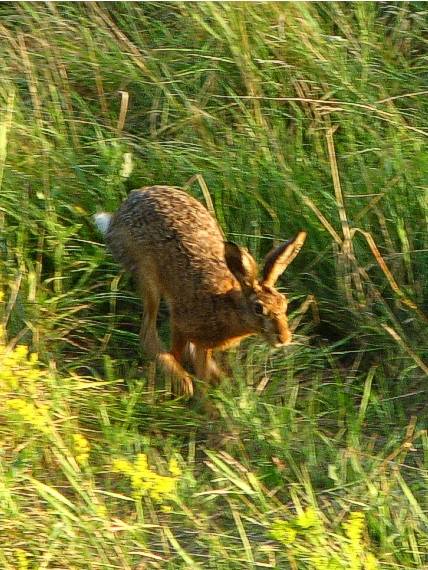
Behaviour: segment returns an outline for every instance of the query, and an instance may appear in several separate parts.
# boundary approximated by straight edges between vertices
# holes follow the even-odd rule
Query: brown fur
[[[116,260],[135,275],[140,296],[145,303],[140,335],[143,348],[160,362],[165,369],[182,383],[182,391],[190,395],[193,391],[191,378],[182,365],[186,353],[190,356],[197,376],[209,380],[218,378],[221,373],[212,357],[212,350],[223,350],[237,343],[246,336],[261,333],[271,344],[287,344],[292,340],[286,317],[286,297],[273,288],[274,282],[303,244],[306,234],[302,231],[289,243],[270,252],[261,283],[257,279],[257,265],[247,250],[225,242],[217,223],[201,203],[176,187],[155,186],[132,191],[111,219],[106,232],[106,242]],[[164,352],[155,327],[160,298],[166,299],[170,309],[172,346],[170,352]]]

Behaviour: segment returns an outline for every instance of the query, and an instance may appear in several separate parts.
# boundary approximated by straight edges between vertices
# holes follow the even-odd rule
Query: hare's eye
[[[264,305],[260,301],[256,301],[254,304],[254,310],[257,315],[265,315],[266,313],[266,309]]]

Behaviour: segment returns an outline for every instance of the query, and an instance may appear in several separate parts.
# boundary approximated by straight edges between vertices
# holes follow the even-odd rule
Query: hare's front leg
[[[163,352],[158,355],[158,360],[161,364],[166,372],[170,374],[175,385],[174,391],[178,394],[189,396],[193,396],[193,383],[190,375],[183,367],[181,363],[184,355],[185,349],[188,343],[187,341],[177,329],[176,327],[172,326],[172,347],[170,352]]]
[[[186,342],[177,331],[173,329],[172,334],[172,348],[171,352],[167,352],[163,347],[158,335],[156,323],[161,294],[158,287],[147,278],[150,272],[141,270],[136,275],[137,282],[139,293],[143,300],[144,306],[143,314],[140,332],[140,342],[145,352],[150,356],[156,358],[166,373],[170,375],[173,381],[179,384],[175,392],[188,396],[193,396],[193,384],[190,376],[180,364]]]
[[[193,354],[193,360],[196,376],[211,383],[216,384],[218,383],[223,375],[222,371],[217,365],[212,355],[212,350],[203,348],[196,345],[195,344]]]

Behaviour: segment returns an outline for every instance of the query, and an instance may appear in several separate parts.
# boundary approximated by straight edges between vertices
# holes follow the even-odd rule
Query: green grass
[[[424,3],[209,3],[17,3],[0,6],[0,270],[0,567],[7,569],[277,568],[294,570],[426,568],[428,564],[427,406],[428,346],[428,199],[426,11]],[[280,283],[288,294],[297,344],[287,351],[272,351],[254,338],[226,356],[232,378],[208,396],[217,417],[209,419],[202,403],[172,400],[154,366],[138,353],[139,304],[130,279],[122,274],[105,249],[90,218],[97,209],[114,210],[130,189],[157,183],[181,185],[203,202],[209,194],[225,234],[262,258],[275,240],[285,239],[301,228],[308,230],[307,244]],[[167,341],[166,313],[160,330]],[[37,352],[39,364],[28,359]]]

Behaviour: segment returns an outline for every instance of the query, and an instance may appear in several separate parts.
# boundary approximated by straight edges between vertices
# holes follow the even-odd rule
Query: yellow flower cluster
[[[18,549],[15,549],[16,566],[17,570],[27,570],[29,567],[28,559],[26,551],[20,548],[16,548]]]
[[[159,475],[149,467],[146,454],[139,454],[134,463],[124,459],[118,459],[113,462],[113,471],[123,473],[129,477],[135,497],[139,498],[143,496],[148,496],[160,503],[166,500],[173,500],[176,496],[176,484],[182,472],[176,459],[172,458],[169,463],[168,469],[172,476],[167,476]]]
[[[290,521],[285,521],[280,519],[276,519],[273,524],[271,530],[271,536],[280,542],[289,545],[294,543],[298,534],[303,534],[306,530],[319,528],[321,523],[317,514],[313,508],[307,508],[293,519]]]
[[[320,526],[320,521],[319,517],[317,513],[313,508],[309,507],[299,514],[297,516],[295,519],[295,525],[303,530]]]
[[[13,350],[8,350],[5,346],[0,343],[0,393],[16,390],[21,387],[25,387],[26,391],[30,393],[34,393],[36,389],[36,381],[40,379],[45,373],[39,368],[37,354],[28,355],[28,347],[24,345],[19,345]]]
[[[47,374],[40,368],[36,354],[29,354],[28,347],[24,345],[19,345],[13,350],[8,349],[5,345],[0,343],[0,406],[4,412],[10,414],[12,420],[21,425],[28,425],[40,432],[47,433],[52,425],[48,405],[37,403],[37,397],[40,386],[39,380]]]
[[[354,512],[350,514],[348,519],[343,525],[345,533],[344,537],[337,537],[338,544],[331,546],[329,536],[316,510],[312,508],[308,508],[292,519],[288,521],[276,519],[271,526],[270,535],[276,540],[286,546],[289,552],[295,559],[308,561],[310,570],[374,570],[378,569],[378,563],[374,555],[368,551],[368,545],[364,539],[365,525],[364,513],[360,512]]]
[[[356,511],[351,513],[347,521],[343,525],[346,535],[350,541],[356,548],[360,546],[365,526],[365,522],[364,515],[361,511]]]
[[[294,543],[296,539],[297,535],[297,530],[291,526],[291,524],[285,521],[279,519],[275,519],[271,528],[270,535],[276,540],[286,545],[290,545]]]
[[[90,445],[88,441],[82,434],[78,433],[74,433],[72,436],[73,450],[75,458],[78,464],[85,467],[88,463],[90,450]]]
[[[367,551],[363,536],[365,529],[365,519],[364,515],[361,511],[351,512],[348,519],[343,525],[346,535],[349,540],[344,549],[349,562],[349,570],[375,570],[377,567],[377,561],[373,554]]]
[[[27,423],[42,433],[46,433],[49,431],[50,423],[49,408],[45,405],[36,405],[21,398],[14,398],[7,401],[4,406],[5,410],[10,412],[12,415],[16,415],[19,421]]]

